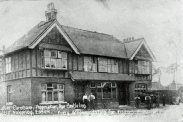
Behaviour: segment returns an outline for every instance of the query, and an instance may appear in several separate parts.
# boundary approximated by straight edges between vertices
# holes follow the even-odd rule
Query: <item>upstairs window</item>
[[[65,52],[54,50],[44,50],[43,63],[42,63],[44,68],[60,69],[67,69],[67,53]]]
[[[111,73],[118,73],[118,61],[114,59],[108,59],[107,65],[108,69],[108,72]]]
[[[97,58],[95,57],[85,56],[84,59],[84,71],[93,72],[97,72]]]
[[[5,61],[6,63],[6,73],[10,73],[11,71],[11,57],[6,57]]]
[[[137,63],[136,70],[136,74],[150,74],[150,62],[146,61],[138,61]]]
[[[99,62],[98,66],[99,64],[98,68],[99,66],[99,72],[108,72],[107,63],[108,59],[107,61],[107,58],[105,58],[100,57],[98,58]]]

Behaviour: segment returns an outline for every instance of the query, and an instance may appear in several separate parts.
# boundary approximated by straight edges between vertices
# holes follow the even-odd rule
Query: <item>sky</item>
[[[183,55],[182,51],[183,47],[182,38],[182,24],[183,10],[182,12],[183,5],[182,0],[34,0],[32,1],[18,0],[16,1],[0,1],[0,45],[4,45],[7,47],[9,46],[41,21],[46,21],[45,14],[46,9],[47,11],[47,5],[51,2],[53,2],[58,12],[57,15],[57,19],[61,25],[66,25],[72,27],[104,33],[111,35],[121,40],[132,37],[136,39],[139,38],[144,37],[148,45],[152,51],[155,56],[157,60],[154,64],[157,67],[166,67],[173,63],[177,62],[180,66],[176,74],[176,83],[183,83],[182,77],[183,71]],[[165,71],[162,75],[161,82],[163,85],[167,85],[171,83],[173,79],[172,74],[166,74]],[[157,80],[156,76],[153,81]]]

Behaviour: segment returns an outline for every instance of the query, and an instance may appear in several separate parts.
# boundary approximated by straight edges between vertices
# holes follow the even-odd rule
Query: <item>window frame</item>
[[[5,69],[6,73],[11,73],[12,72],[11,61],[11,57],[9,56],[5,58],[6,71]]]
[[[117,99],[117,93],[118,95],[117,90],[117,83],[114,84],[116,85],[112,87],[112,83],[115,83],[113,82],[104,82],[99,84],[101,84],[99,87],[98,83],[91,83],[96,85],[94,86],[96,87],[91,87],[91,84],[90,85],[91,90],[92,89],[96,89],[97,90],[97,94],[98,94],[98,91],[100,88],[101,92],[101,98],[98,99]],[[109,87],[110,85],[110,98],[105,98],[104,95],[104,87],[107,83],[108,85],[110,83]],[[115,98],[113,95],[113,89],[115,89]],[[98,96],[99,95],[97,95],[97,96]]]
[[[7,103],[11,103],[12,101],[11,102],[12,89],[12,85],[8,85],[7,88]]]
[[[148,88],[147,89],[147,84],[145,83],[137,83],[136,85],[135,83],[134,90],[136,93],[145,93],[146,92]],[[142,86],[144,87],[141,87]]]
[[[43,83],[41,85],[41,103],[53,103],[64,102],[65,96],[64,97],[65,91],[65,85],[61,83]],[[48,93],[49,92],[51,92],[51,97],[52,97],[50,102],[48,98],[48,96],[49,98]],[[55,98],[54,93],[57,92],[57,98],[58,100],[56,101],[54,100]],[[43,93],[45,93],[45,97],[43,101],[43,95],[42,97]],[[54,89],[54,88],[53,84],[54,86],[56,84],[57,88],[58,89]],[[60,96],[59,97],[59,92],[62,92],[62,95]],[[45,89],[42,89],[42,86],[45,85]],[[48,84],[51,84],[51,87],[48,87]],[[62,88],[59,88],[59,85],[62,85]],[[61,100],[59,100],[59,99],[63,99]]]
[[[68,69],[67,64],[68,66],[68,58],[67,54],[68,55],[66,51],[57,50],[53,49],[45,49],[43,50],[42,61],[42,67],[46,69],[57,69],[66,70]],[[52,56],[53,53],[55,53],[55,57],[54,55]],[[53,65],[54,67],[51,66]],[[47,53],[49,54],[46,54]],[[59,63],[61,64],[58,64]]]

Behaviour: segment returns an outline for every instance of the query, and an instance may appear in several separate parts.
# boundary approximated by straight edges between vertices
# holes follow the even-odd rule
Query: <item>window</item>
[[[85,56],[84,59],[84,71],[93,72],[97,72],[97,58],[95,57]]]
[[[42,62],[43,66],[43,67],[47,68],[58,69],[67,69],[67,53],[65,52],[54,50],[44,50],[44,54]]]
[[[6,73],[10,73],[11,71],[11,57],[8,57],[5,59],[6,63]]]
[[[114,73],[118,73],[118,61],[114,59],[100,58],[99,59],[99,72],[103,72]]]
[[[12,102],[11,99],[12,87],[13,86],[7,86],[7,102]]]
[[[98,65],[99,69],[99,72],[107,72],[108,71],[107,64],[107,60],[108,62],[107,58],[100,58],[102,57],[98,58],[99,64],[98,63],[99,67]]]
[[[93,83],[90,85],[91,91],[96,89],[97,93],[97,98],[106,99],[117,98],[117,87],[116,83],[106,82],[104,83],[96,83],[98,84]],[[96,87],[97,85],[97,89]],[[94,87],[91,87],[92,86]]]
[[[141,83],[137,84],[135,86],[135,92],[144,93],[147,91],[147,84]]]
[[[146,61],[138,61],[136,68],[137,68],[135,72],[135,73],[140,74],[150,74],[150,62]]]
[[[41,84],[41,92],[42,96],[41,96],[42,98],[42,102],[57,102],[64,101],[64,86],[63,84],[49,83],[47,84]]]

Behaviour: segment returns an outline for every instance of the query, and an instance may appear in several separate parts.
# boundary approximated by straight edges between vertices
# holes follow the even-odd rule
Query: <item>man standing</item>
[[[145,97],[145,100],[147,109],[150,109],[151,107],[151,98],[149,94],[148,93]]]
[[[134,99],[135,99],[136,108],[139,108],[140,98],[138,94]]]
[[[165,95],[163,93],[162,97],[162,101],[164,107],[165,105]]]
[[[88,99],[90,104],[90,109],[93,110],[95,109],[94,103],[95,97],[91,92]]]
[[[83,97],[83,103],[84,103],[86,107],[85,110],[89,109],[88,108],[88,97],[86,92],[85,95]]]

